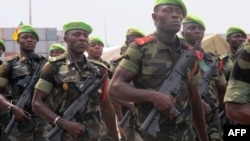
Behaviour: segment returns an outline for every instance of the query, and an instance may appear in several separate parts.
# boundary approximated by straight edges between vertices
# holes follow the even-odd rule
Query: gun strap
[[[102,93],[100,95],[99,104],[102,105],[103,105],[105,100],[107,97],[107,91],[108,81],[108,77],[106,77],[105,79],[104,77],[103,88]],[[104,73],[105,75],[109,73],[108,72],[107,69],[104,69]]]

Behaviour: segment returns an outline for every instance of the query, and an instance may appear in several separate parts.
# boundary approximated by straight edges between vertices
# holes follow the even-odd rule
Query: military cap
[[[228,28],[226,32],[226,36],[228,36],[233,33],[238,33],[238,32],[242,33],[246,36],[247,36],[246,32],[242,29],[239,27],[236,26]]]
[[[137,36],[144,36],[146,35],[142,32],[144,31],[142,31],[138,28],[134,27],[130,28],[129,28],[126,33],[126,36],[134,36],[132,35]]]
[[[70,22],[65,24],[63,27],[63,29],[65,33],[71,30],[77,29],[84,30],[90,34],[92,33],[92,28],[89,24],[79,21],[73,21],[75,22]]]
[[[4,53],[5,51],[6,47],[3,40],[0,40],[0,44],[3,48]]]
[[[183,1],[181,0],[155,0],[155,4],[154,8],[160,5],[165,4],[169,4],[178,5],[182,8],[183,12],[183,17],[186,17],[187,13],[187,9]]]
[[[205,26],[204,22],[198,17],[199,16],[188,14],[190,15],[188,15],[184,18],[182,23],[184,24],[187,23],[194,23],[198,24],[205,30],[206,29]]]
[[[22,33],[33,33],[35,36],[37,40],[38,41],[39,41],[39,37],[38,33],[32,26],[28,25],[21,25],[18,30],[18,35]]]
[[[65,51],[65,50],[64,46],[58,43],[54,43],[50,45],[50,51],[57,50],[61,50]]]
[[[89,37],[88,41],[89,45],[91,43],[101,43],[104,47],[104,44],[102,40],[98,37],[96,36],[91,36],[93,37]]]

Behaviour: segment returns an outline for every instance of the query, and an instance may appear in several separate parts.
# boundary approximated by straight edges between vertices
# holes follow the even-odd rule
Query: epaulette
[[[135,43],[137,43],[139,45],[144,45],[155,40],[155,37],[151,35],[150,36],[146,36],[141,38],[136,38],[134,39]]]
[[[49,57],[48,60],[49,62],[53,62],[67,58],[67,55],[65,54],[60,55],[55,57]]]
[[[105,68],[108,69],[108,67],[103,63],[99,61],[93,60],[91,60],[89,61],[95,65],[97,65]]]
[[[9,61],[19,58],[19,55],[17,54],[15,55],[9,56],[4,59],[9,62]]]

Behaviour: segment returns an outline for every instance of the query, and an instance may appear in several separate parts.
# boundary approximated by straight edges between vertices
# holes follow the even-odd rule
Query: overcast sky
[[[92,35],[96,35],[102,38],[103,41],[111,46],[124,43],[126,30],[130,27],[138,27],[143,30],[147,34],[149,34],[155,30],[151,16],[154,5],[154,0],[31,0],[31,24],[35,27],[54,27],[62,31],[63,24],[70,21],[79,20],[83,21],[89,24],[93,27],[93,31]],[[250,1],[248,0],[184,0],[188,9],[188,13],[197,15],[202,18],[206,25],[207,30],[206,31],[207,34],[218,33],[225,33],[228,27],[236,25],[242,27],[248,34],[250,31],[249,9]],[[16,27],[21,21],[25,24],[30,24],[29,7],[29,0],[0,0],[1,4],[0,13],[0,27]]]

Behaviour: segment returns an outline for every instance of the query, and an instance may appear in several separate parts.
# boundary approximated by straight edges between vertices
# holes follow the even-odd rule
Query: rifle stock
[[[39,78],[40,73],[40,69],[46,61],[46,60],[43,61],[41,61],[41,62],[34,72],[32,76],[27,76],[23,79],[28,83],[26,84],[21,84],[24,86],[28,85],[27,86],[24,90],[17,103],[16,106],[23,109],[26,105],[30,104],[32,96],[32,94],[34,87],[36,83]],[[16,135],[17,131],[17,122],[13,115],[10,121],[4,131],[5,134],[10,135],[8,134],[15,135]],[[28,79],[30,80],[27,80]]]
[[[195,56],[192,49],[184,52],[174,67],[171,73],[164,81],[161,87],[160,88],[159,92],[165,94],[170,94],[174,96],[174,97],[178,97],[178,95],[180,88],[180,82],[184,76],[184,75],[187,71],[188,67],[195,61]],[[139,130],[143,132],[147,133],[155,137],[157,136],[157,132],[161,131],[160,130],[159,124],[158,121],[160,118],[160,114],[156,108],[154,107],[146,118],[141,127]],[[174,115],[177,116],[181,113],[175,108],[174,107],[174,110]]]
[[[88,77],[85,81],[81,81],[76,83],[76,86],[81,93],[81,95],[75,100],[73,102],[64,112],[62,118],[71,121],[75,121],[74,116],[78,113],[83,113],[87,105],[88,101],[90,95],[98,89],[101,85],[103,81],[103,79],[108,75],[106,75],[101,78],[93,77]],[[45,136],[49,139],[55,141],[59,141],[61,140],[61,136],[64,130],[64,129],[61,128],[57,126],[56,126]]]

